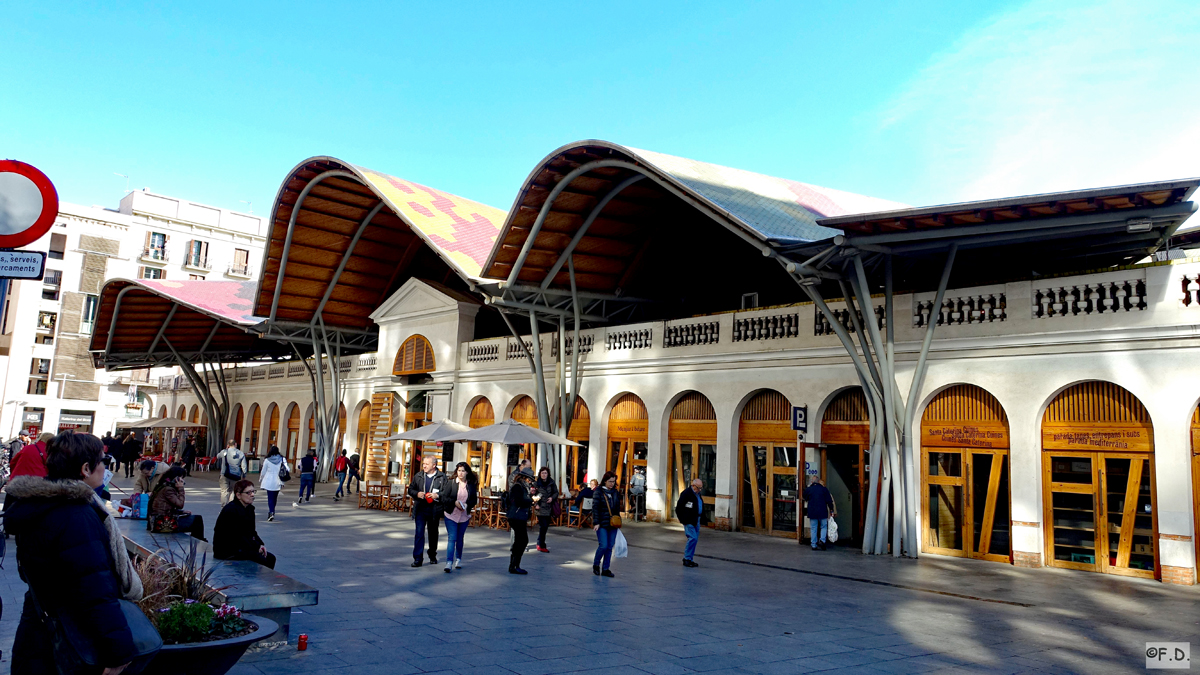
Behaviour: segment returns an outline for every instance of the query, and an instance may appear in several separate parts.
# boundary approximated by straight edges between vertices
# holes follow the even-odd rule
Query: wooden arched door
[[[274,445],[278,447],[280,440],[279,432],[280,430],[280,409],[278,404],[272,404],[268,420],[268,430],[267,441],[269,445]],[[286,454],[286,445],[282,450]]]
[[[716,520],[714,515],[715,503],[717,422],[715,410],[710,400],[698,391],[687,392],[673,407],[669,419],[669,442],[671,450],[668,456],[668,490],[665,496],[668,518],[675,519],[674,509],[679,495],[697,478],[704,481],[701,496],[710,517],[708,525],[715,528]]]
[[[796,432],[791,429],[791,405],[788,399],[778,391],[766,390],[754,396],[744,407],[739,423],[740,511],[741,530],[792,538],[798,538],[800,526],[801,466],[799,461]]]
[[[1061,392],[1048,406],[1042,422],[1043,485],[1047,565],[1051,566],[1158,579],[1157,522],[1153,428],[1147,409],[1131,392],[1111,382],[1091,381],[1075,385]]]
[[[287,437],[286,444],[283,450],[285,457],[291,462],[295,462],[299,455],[301,415],[297,404],[292,404],[290,408],[289,416],[287,420]]]
[[[947,388],[932,399],[923,414],[921,428],[922,474],[922,544],[924,552],[1011,562],[1011,524],[1009,470],[1009,427],[1006,414],[998,400],[984,389],[974,385],[962,384]]]
[[[481,442],[469,442],[467,456],[467,462],[478,475],[479,479],[479,485],[483,488],[489,488],[493,485],[492,470],[494,465],[492,444]],[[485,427],[495,423],[494,407],[486,397],[481,397],[474,405],[470,412],[468,424],[472,429]]]
[[[806,449],[806,462],[810,462],[813,454],[817,455],[817,465],[819,473],[837,504],[837,521],[839,529],[839,542],[856,545],[861,543],[867,502],[870,471],[869,450],[870,425],[866,398],[860,386],[841,391],[824,410],[821,423],[821,450]]]
[[[566,471],[568,486],[573,494],[584,486],[589,478],[588,473],[588,458],[590,438],[590,410],[582,397],[577,397],[573,414],[566,436],[570,440],[577,442],[580,446],[566,446]],[[557,419],[557,406],[554,415],[551,419]],[[600,476],[591,476],[598,479]]]
[[[635,472],[644,475],[647,469],[648,449],[648,412],[642,400],[635,394],[627,393],[617,400],[609,416],[608,439],[608,451],[606,461],[606,470],[614,471],[617,475],[617,486],[624,496],[624,503],[628,512],[633,512],[633,507],[638,506],[638,515],[644,515],[644,494],[640,497],[637,504],[631,504],[629,490],[630,482]]]
[[[525,444],[508,446],[506,463],[505,486],[512,473],[518,468],[520,461],[526,459],[535,465],[537,458],[537,444]],[[513,420],[535,428],[539,428],[539,419],[537,405],[530,396],[521,396],[514,406],[511,416]],[[539,467],[533,466],[533,472],[537,473]]]
[[[250,427],[248,431],[249,439],[249,448],[253,449],[256,453],[260,450],[259,443],[262,412],[261,406],[254,404],[252,410],[250,421]]]

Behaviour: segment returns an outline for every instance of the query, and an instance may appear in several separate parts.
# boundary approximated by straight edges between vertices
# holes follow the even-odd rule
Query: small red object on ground
[[[308,634],[300,634],[298,637],[297,647],[298,651],[303,651],[307,650],[308,642]]]

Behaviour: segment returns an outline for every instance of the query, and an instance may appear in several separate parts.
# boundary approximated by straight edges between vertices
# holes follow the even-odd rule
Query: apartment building
[[[44,280],[10,281],[0,321],[0,372],[5,373],[0,388],[0,437],[7,439],[23,428],[36,432],[78,429],[100,434],[114,429],[119,421],[152,416],[159,378],[147,370],[117,373],[94,369],[87,342],[93,331],[100,289],[111,278],[174,280],[244,280],[258,275],[253,262],[262,259],[264,218],[143,191],[127,193],[116,209],[63,203],[51,231],[26,249],[48,251]]]

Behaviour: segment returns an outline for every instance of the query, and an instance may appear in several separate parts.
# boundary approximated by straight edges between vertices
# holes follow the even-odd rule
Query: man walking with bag
[[[248,471],[248,462],[246,456],[238,447],[235,439],[230,439],[227,448],[223,449],[216,457],[218,468],[220,475],[219,481],[220,489],[220,502],[222,507],[230,501],[234,494],[234,485],[239,481],[244,479]]]
[[[810,521],[811,537],[811,546],[813,550],[826,550],[826,543],[830,517],[836,517],[836,506],[831,494],[817,476],[809,476],[809,486],[804,492],[804,498],[807,503],[807,515]]]
[[[407,491],[413,500],[412,512],[415,520],[415,536],[412,567],[422,567],[427,533],[429,543],[428,554],[431,564],[437,564],[438,534],[438,526],[445,511],[441,495],[446,491],[448,482],[445,474],[437,470],[435,457],[427,455],[422,458],[421,466],[422,471],[413,478]]]
[[[689,488],[685,488],[679,497],[675,510],[676,516],[685,529],[687,540],[683,562],[684,567],[699,567],[693,560],[699,536],[699,528],[706,522],[706,515],[703,509],[703,499],[701,494],[703,487],[703,481],[697,478],[693,480]]]

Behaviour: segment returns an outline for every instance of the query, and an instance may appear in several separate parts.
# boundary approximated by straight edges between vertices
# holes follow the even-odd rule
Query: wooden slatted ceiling
[[[1183,200],[1188,190],[1185,186],[1172,189],[1121,192],[1119,188],[1114,188],[1114,193],[1103,196],[1071,199],[1038,201],[1033,199],[1026,203],[993,208],[979,208],[955,209],[953,204],[944,211],[910,217],[898,217],[892,216],[873,218],[869,216],[821,219],[820,224],[858,233],[885,233],[912,230],[923,230],[994,222],[999,223],[1023,220],[1085,214],[1108,210],[1122,210],[1143,207],[1169,205]]]
[[[962,384],[952,386],[942,391],[930,401],[922,416],[922,422],[991,422],[1008,425],[1006,413],[997,399],[987,391],[975,385]]]
[[[744,407],[741,417],[742,421],[779,421],[790,422],[791,416],[791,404],[785,396],[775,390],[766,390],[754,396]]]
[[[866,397],[860,386],[842,391],[828,406],[823,416],[823,422],[869,422],[869,416]]]
[[[715,410],[710,400],[701,393],[693,391],[687,393],[675,404],[670,414],[670,420],[716,421],[716,416]]]
[[[469,419],[469,426],[472,428],[480,428],[491,425],[495,423],[495,418],[494,409],[490,401],[486,397],[482,397],[476,402],[472,408]]]
[[[359,180],[337,177],[323,180],[310,191],[298,213],[276,319],[309,323],[360,223],[381,200]],[[323,311],[326,325],[362,329],[372,326],[368,315],[407,278],[418,277],[465,290],[465,283],[390,207],[384,207],[365,229]],[[283,186],[272,222],[255,309],[256,313],[268,317],[278,277],[289,222],[302,189],[322,171],[348,168],[335,161],[312,161],[293,173]]]
[[[648,420],[648,413],[644,403],[637,395],[630,393],[626,393],[617,401],[610,413],[609,420]]]
[[[413,335],[404,341],[397,353],[393,367],[392,375],[408,375],[432,372],[436,369],[433,351],[431,346],[427,339],[420,335]]]
[[[1147,410],[1137,397],[1127,390],[1111,382],[1097,381],[1090,381],[1077,384],[1061,392],[1047,408],[1044,415],[1044,424],[1086,422],[1124,423],[1149,426],[1151,421]]]

